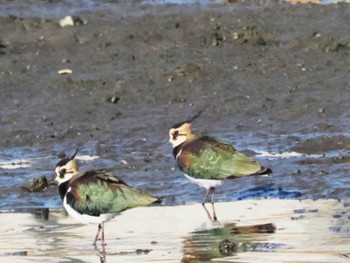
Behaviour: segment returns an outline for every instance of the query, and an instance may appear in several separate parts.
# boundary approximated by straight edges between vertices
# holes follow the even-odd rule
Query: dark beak
[[[55,176],[48,180],[48,185],[58,185],[57,181],[55,180],[56,174]]]

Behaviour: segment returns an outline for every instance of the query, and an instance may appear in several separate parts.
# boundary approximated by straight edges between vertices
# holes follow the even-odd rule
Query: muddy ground
[[[219,135],[243,150],[250,149],[252,157],[256,148],[282,152],[290,145],[290,151],[321,156],[326,152],[336,152],[325,159],[299,160],[291,167],[280,160],[269,163],[268,158],[262,161],[275,170],[275,182],[284,177],[286,187],[297,179],[302,188],[315,188],[313,197],[343,197],[348,192],[345,184],[349,164],[350,44],[349,26],[350,20],[350,6],[346,4],[318,5],[292,5],[273,1],[222,3],[203,5],[167,5],[115,3],[105,3],[70,12],[69,8],[51,11],[51,2],[40,2],[41,9],[26,8],[16,2],[0,14],[0,87],[1,91],[0,134],[0,146],[4,149],[19,147],[26,149],[40,148],[44,155],[55,156],[61,151],[73,152],[77,144],[92,146],[85,153],[125,164],[123,172],[134,175],[136,170],[151,174],[176,173],[170,168],[174,165],[170,145],[161,144],[167,137],[169,127],[208,106],[207,111],[194,123],[194,131],[198,134]],[[161,184],[145,183],[141,185],[163,196],[174,183]],[[313,183],[314,178],[335,175],[338,180],[338,188],[329,183]],[[61,27],[57,21],[67,15],[73,15],[75,26]],[[40,164],[40,171],[47,174],[53,170],[54,161],[47,163]],[[60,69],[70,69],[74,73],[63,75],[57,74]],[[317,195],[319,188],[328,189]],[[133,184],[140,179],[129,179]],[[251,138],[260,138],[256,144]],[[250,184],[254,179],[247,179]]]
[[[166,136],[169,126],[188,117],[204,105],[211,106],[202,119],[195,124],[203,133],[223,128],[234,131],[281,133],[328,131],[349,132],[349,102],[350,38],[348,29],[350,7],[346,5],[294,5],[281,4],[259,5],[236,3],[231,5],[201,6],[191,6],[114,5],[78,14],[76,26],[61,28],[55,18],[24,17],[16,16],[1,17],[0,29],[1,43],[1,147],[36,144],[59,143],[63,141],[84,142],[93,139],[108,142],[131,137]],[[62,76],[56,72],[65,68],[71,69],[74,74]],[[113,95],[116,100],[111,102]]]

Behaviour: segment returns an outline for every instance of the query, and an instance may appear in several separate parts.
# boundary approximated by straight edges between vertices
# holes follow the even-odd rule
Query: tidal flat
[[[124,262],[205,262],[209,261],[240,262],[344,262],[349,258],[348,236],[350,133],[349,35],[350,7],[347,3],[328,4],[293,4],[287,1],[205,1],[193,3],[164,3],[145,1],[34,1],[5,1],[0,4],[0,93],[1,102],[0,123],[0,257],[3,262]],[[36,178],[52,178],[59,156],[72,154],[79,144],[81,148],[77,157],[82,170],[107,168],[131,186],[142,188],[162,198],[162,206],[130,210],[106,224],[107,245],[105,249],[90,246],[97,226],[81,226],[65,215],[56,189],[53,185],[43,192],[29,192],[22,188]],[[216,206],[219,222],[211,222],[200,204],[205,191],[187,180],[175,166],[171,145],[166,143],[170,126],[191,116],[206,106],[206,112],[192,124],[193,133],[200,135],[211,135],[229,143],[274,171],[269,177],[250,177],[229,181],[217,188]],[[62,26],[61,18],[71,17],[72,26]]]

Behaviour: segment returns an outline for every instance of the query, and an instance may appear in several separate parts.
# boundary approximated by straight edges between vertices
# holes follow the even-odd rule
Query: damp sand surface
[[[91,244],[97,229],[96,225],[79,225],[72,219],[64,214],[62,210],[51,210],[47,213],[8,213],[0,213],[1,230],[0,260],[4,262],[171,262],[335,262],[347,262],[350,255],[350,232],[348,202],[333,200],[272,200],[251,200],[217,203],[215,207],[219,220],[211,222],[201,204],[150,207],[131,210],[105,224],[105,229],[107,246],[103,247],[98,243],[95,249]],[[211,207],[207,206],[209,213],[211,213]]]

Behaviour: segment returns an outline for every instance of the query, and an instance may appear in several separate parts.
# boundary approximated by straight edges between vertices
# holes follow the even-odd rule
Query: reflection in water
[[[49,209],[47,208],[38,208],[33,211],[35,218],[45,220],[45,221],[49,220]]]
[[[102,244],[101,249],[98,249],[97,245],[94,245],[96,251],[97,251],[100,258],[100,263],[106,263],[106,255],[105,246],[103,245]]]
[[[194,262],[203,262],[210,261],[216,258],[221,258],[234,255],[238,253],[257,251],[272,251],[284,245],[281,244],[264,243],[260,241],[268,239],[268,237],[264,238],[263,234],[268,235],[275,233],[276,228],[274,224],[269,223],[265,224],[246,226],[236,226],[235,223],[229,223],[217,228],[195,231],[183,241],[183,251],[184,255],[181,262],[185,263]]]
[[[97,250],[88,242],[95,233],[95,225],[77,225],[74,219],[65,215],[62,209],[50,209],[47,221],[47,210],[37,210],[32,213],[0,213],[0,262],[107,262],[182,262],[254,262],[258,263],[296,262],[342,263],[349,262],[350,240],[350,232],[349,213],[350,201],[326,200],[267,200],[247,200],[239,202],[215,203],[220,221],[213,222],[206,219],[202,206],[197,205],[151,207],[132,210],[114,219],[114,227],[108,228],[110,238],[104,250],[100,245]],[[232,215],[241,221],[233,221]],[[260,224],[266,222],[270,224]]]

